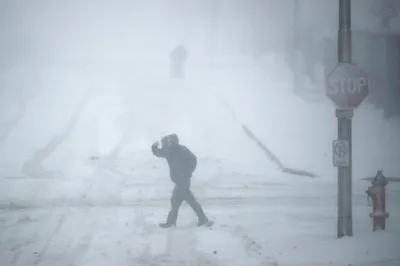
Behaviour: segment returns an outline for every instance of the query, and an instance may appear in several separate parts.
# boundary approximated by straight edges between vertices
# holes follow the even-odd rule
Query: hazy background
[[[21,64],[31,68],[52,64],[71,64],[82,66],[90,64],[128,64],[132,66],[148,67],[163,64],[168,65],[168,54],[174,45],[182,42],[190,51],[191,64],[205,58],[210,59],[244,56],[257,58],[261,56],[272,55],[280,62],[284,62],[292,72],[300,73],[300,77],[295,77],[296,92],[311,93],[321,92],[323,79],[336,65],[337,2],[326,0],[287,1],[259,0],[240,1],[236,0],[198,1],[63,1],[10,1],[2,0],[1,4],[1,48],[3,76],[12,67]],[[396,33],[400,28],[399,20],[395,16],[391,20],[389,30],[383,27],[380,19],[377,15],[380,1],[376,0],[352,0],[353,54],[353,60],[369,72],[372,84],[371,91],[379,90],[389,98],[385,92],[390,91],[396,85],[387,85],[388,79],[394,80],[396,75],[388,74],[397,64],[388,61],[398,49]],[[382,107],[385,103],[380,102],[377,95],[372,101]],[[393,6],[399,5],[396,0],[391,2]]]
[[[389,230],[378,235],[371,233],[370,209],[364,192],[368,185],[362,178],[372,176],[380,169],[389,177],[400,177],[400,74],[400,21],[396,15],[386,22],[375,15],[377,0],[352,0],[353,60],[369,74],[371,95],[355,111],[353,121],[353,199],[355,238],[336,242],[337,196],[337,170],[332,164],[332,140],[338,138],[334,104],[324,94],[326,77],[337,64],[338,0],[168,0],[163,1],[77,0],[0,0],[0,260],[5,266],[46,265],[196,265],[318,265],[399,265],[398,258],[400,214],[398,210],[399,190],[394,182],[388,186]],[[209,231],[185,228],[175,231],[161,231],[156,225],[166,217],[172,185],[166,163],[152,155],[150,145],[168,133],[174,133],[198,156],[198,165],[193,180],[193,191],[217,226]],[[183,44],[189,52],[184,79],[170,79],[170,53],[177,44]],[[244,124],[273,154],[268,156],[241,130]],[[195,218],[188,208],[182,207],[182,225],[186,225]],[[284,168],[301,170],[316,176],[289,174]],[[394,0],[392,5],[400,9],[400,1]]]
[[[279,150],[288,145],[294,148],[293,154],[300,152],[292,145],[307,145],[303,135],[325,137],[324,142],[327,146],[336,132],[322,133],[325,127],[318,126],[315,116],[334,128],[335,124],[333,113],[321,113],[318,108],[331,110],[333,106],[324,96],[325,78],[337,63],[337,2],[326,0],[288,1],[237,1],[72,1],[2,1],[1,5],[1,98],[2,138],[5,151],[19,147],[29,156],[30,147],[48,139],[51,131],[64,126],[74,107],[89,89],[89,106],[94,105],[91,96],[102,97],[110,101],[115,97],[113,109],[128,108],[129,112],[120,124],[96,125],[105,121],[104,115],[112,121],[123,114],[94,108],[79,114],[80,128],[88,136],[106,136],[125,132],[124,126],[131,125],[146,138],[143,147],[159,134],[176,130],[178,125],[186,128],[188,137],[201,130],[194,128],[194,121],[217,141],[222,136],[231,135],[231,130],[201,126],[198,117],[199,112],[171,125],[186,111],[180,110],[170,114],[164,111],[180,104],[163,100],[167,88],[183,88],[171,98],[189,104],[195,99],[205,98],[199,110],[203,110],[210,101],[219,102],[218,97],[210,95],[217,92],[230,102],[238,115],[258,129],[254,129]],[[354,0],[352,7],[353,47],[353,60],[370,75],[370,95],[359,112],[370,122],[358,118],[360,125],[387,133],[382,123],[391,128],[400,114],[398,76],[399,40],[397,33],[400,26],[398,18],[394,16],[387,28],[373,11],[378,10],[377,1]],[[173,83],[169,78],[169,53],[178,44],[182,44],[190,51],[186,68],[187,76],[184,83]],[[311,152],[307,158],[324,157],[328,166],[330,150],[325,148],[317,154]],[[218,110],[209,108],[209,120],[221,121]],[[290,132],[294,135],[274,139],[270,132]],[[158,100],[166,106],[158,108],[148,103]],[[82,121],[91,111],[90,126]],[[185,96],[191,87],[197,94]],[[199,133],[202,142],[207,143],[207,138]],[[133,140],[142,138],[132,133]],[[282,156],[293,156],[288,153],[282,151]],[[375,142],[364,135],[363,140]],[[99,140],[99,145],[105,145],[106,141]],[[299,109],[308,114],[299,115]],[[215,108],[223,109],[220,102]],[[360,154],[372,153],[363,150]],[[192,97],[186,101],[181,97]]]
[[[228,1],[181,1],[177,0],[165,1],[44,1],[8,1],[2,0],[1,4],[2,38],[2,46],[9,50],[6,54],[23,58],[27,56],[51,60],[67,60],[136,59],[140,56],[160,58],[165,56],[175,43],[183,43],[196,55],[204,55],[212,46],[219,53],[240,53],[247,42],[249,47],[254,39],[264,39],[263,49],[278,51],[285,39],[292,35],[294,26],[299,30],[299,35],[317,39],[326,36],[335,37],[337,30],[337,3],[329,0],[317,0],[297,1],[298,10],[294,10],[296,1],[274,1],[270,0]],[[358,31],[376,31],[380,29],[379,21],[371,12],[374,1],[353,0],[352,13],[352,28]],[[396,29],[400,24],[397,19],[392,21],[392,28]]]

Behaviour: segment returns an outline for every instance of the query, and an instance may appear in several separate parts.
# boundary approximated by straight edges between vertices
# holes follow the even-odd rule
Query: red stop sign
[[[336,104],[338,108],[346,109],[349,108],[355,108],[359,106],[363,100],[367,97],[368,93],[368,77],[366,73],[362,69],[358,68],[355,64],[345,63],[339,63],[333,71],[329,75],[327,81],[326,91],[326,95]]]

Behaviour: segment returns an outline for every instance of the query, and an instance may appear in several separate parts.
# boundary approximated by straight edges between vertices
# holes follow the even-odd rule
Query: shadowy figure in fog
[[[166,228],[176,226],[176,222],[178,217],[178,211],[183,201],[185,201],[189,204],[196,214],[198,218],[197,226],[205,225],[209,222],[201,206],[195,198],[190,189],[192,174],[196,168],[197,164],[197,157],[186,147],[179,144],[179,140],[177,134],[172,134],[164,137],[161,141],[162,147],[158,149],[159,143],[155,142],[152,146],[152,151],[155,156],[165,158],[168,163],[170,171],[170,178],[175,184],[172,194],[171,201],[171,208],[166,223],[161,223],[159,227]]]
[[[180,44],[174,48],[170,54],[170,59],[171,67],[170,65],[171,71],[171,78],[178,79],[183,79],[185,75],[184,72],[185,63],[188,57],[188,52],[184,46]]]

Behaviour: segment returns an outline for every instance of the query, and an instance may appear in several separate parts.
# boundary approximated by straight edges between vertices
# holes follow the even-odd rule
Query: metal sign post
[[[338,140],[333,141],[333,165],[338,168],[338,210],[337,237],[349,236],[353,236],[352,217],[352,124],[353,110],[365,99],[368,94],[368,77],[366,73],[355,65],[351,63],[351,0],[339,0],[339,20],[338,43],[338,65],[328,77],[326,89],[326,95],[337,105],[336,116],[338,120]]]
[[[344,236],[352,236],[353,232],[352,227],[352,124],[353,110],[337,109],[336,112],[336,116],[338,120],[338,142],[343,144],[344,142],[348,149],[346,157],[348,157],[345,165],[338,165],[338,210],[337,233],[337,237],[340,238]]]

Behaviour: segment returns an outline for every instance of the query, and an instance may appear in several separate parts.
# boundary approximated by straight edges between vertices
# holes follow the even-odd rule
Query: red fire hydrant
[[[372,205],[373,209],[371,214],[370,212],[370,216],[373,220],[373,231],[380,229],[385,230],[386,224],[386,219],[390,216],[386,211],[386,193],[385,188],[388,183],[386,179],[381,170],[380,170],[372,181],[371,180],[372,185],[367,189],[366,194],[372,199],[373,203]]]

